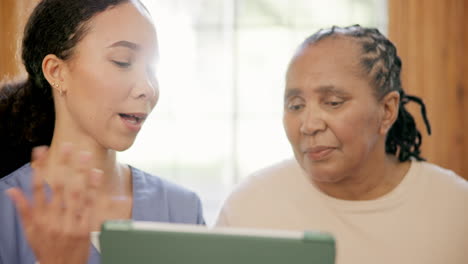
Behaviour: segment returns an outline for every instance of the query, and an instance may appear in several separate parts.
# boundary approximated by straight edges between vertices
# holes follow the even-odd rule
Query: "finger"
[[[89,174],[91,170],[91,152],[82,151],[78,153],[77,157],[74,161],[73,168],[75,171],[74,182],[85,188],[87,187],[87,185]]]
[[[87,185],[89,174],[91,170],[90,166],[91,162],[91,152],[80,151],[73,160],[73,168],[74,174],[70,176],[73,178],[71,184],[72,184],[71,189],[79,192],[79,195],[73,200],[77,203],[73,205],[78,210],[82,210],[86,203],[88,190]]]
[[[62,178],[58,177],[51,187],[52,189],[52,199],[50,205],[51,210],[57,219],[61,219],[63,215],[65,203],[64,202],[64,182]]]
[[[71,167],[71,161],[74,147],[72,143],[66,142],[61,145],[59,153],[60,153],[58,161],[58,165],[55,170],[54,179],[62,182],[64,187],[63,196],[63,206],[68,206],[67,201],[69,200],[70,192],[70,186],[72,186],[73,175]]]
[[[87,179],[87,201],[86,205],[91,207],[94,206],[96,200],[98,195],[98,190],[102,183],[103,177],[103,171],[95,168],[89,171]]]
[[[97,220],[97,212],[99,205],[98,201],[100,201],[104,200],[102,196],[102,193],[98,190],[102,183],[103,177],[103,171],[98,169],[92,169],[89,173],[88,181],[87,186],[88,191],[87,193],[86,202],[85,206],[89,209],[90,213],[91,221],[93,221]]]
[[[68,176],[72,178],[69,184],[72,186],[69,186],[70,190],[69,198],[67,200],[67,209],[65,217],[67,225],[64,227],[72,233],[74,228],[77,228],[77,224],[80,223],[86,210],[87,192],[87,176],[90,170],[89,167],[90,166],[91,154],[88,152],[81,151],[76,155],[72,158],[70,171],[74,173]]]
[[[48,151],[48,147],[46,146],[39,146],[32,149],[32,166],[34,167],[38,166],[41,167],[45,165]]]
[[[59,177],[65,181],[63,182],[66,182],[69,175],[69,170],[73,148],[73,144],[66,142],[60,147],[58,164],[59,164],[57,172],[58,173],[55,178]]]
[[[88,187],[94,190],[96,190],[100,188],[103,180],[103,171],[99,169],[93,168],[95,169],[91,169],[88,179]]]
[[[47,147],[35,147],[32,152],[32,158],[34,165],[32,179],[32,184],[33,200],[34,206],[40,210],[44,208],[46,203],[46,199],[44,189],[44,178],[43,178],[45,171],[45,165],[47,157]]]
[[[69,193],[69,195],[65,196],[66,201],[66,207],[64,211],[64,229],[68,232],[73,232],[73,230],[76,226],[80,217],[83,212],[83,206],[84,202],[82,202],[84,195],[84,190],[76,187],[72,187]]]
[[[77,226],[74,228],[77,228],[78,232],[90,232],[91,230],[91,224],[93,213],[94,212],[92,207],[88,204],[83,207],[81,212],[80,213],[77,217],[78,217],[77,222],[78,220]]]
[[[11,188],[5,191],[7,195],[13,202],[20,216],[23,223],[23,225],[28,226],[31,222],[32,219],[31,206],[29,202],[22,191],[20,189],[16,188]]]
[[[113,196],[109,199],[106,200],[104,209],[113,213],[111,214],[118,216],[118,215],[127,214],[126,208],[127,208],[131,207],[132,203],[131,199],[123,195],[116,195],[118,196]]]
[[[60,157],[59,162],[62,164],[68,164],[69,161],[71,157],[73,149],[73,144],[68,142],[64,142],[66,143],[63,143],[60,149]]]

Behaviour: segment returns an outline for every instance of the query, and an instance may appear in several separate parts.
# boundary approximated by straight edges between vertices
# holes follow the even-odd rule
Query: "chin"
[[[123,140],[124,139],[117,140],[113,141],[115,142],[110,142],[107,144],[106,145],[108,149],[110,149],[121,152],[122,151],[124,151],[128,149],[133,145],[135,137],[130,140],[131,139],[127,139]]]
[[[341,182],[343,179],[344,178],[340,175],[338,175],[322,174],[318,172],[314,172],[313,174],[309,173],[308,174],[310,179],[315,182],[319,183],[328,184],[335,184]]]
[[[337,168],[336,164],[326,163],[318,163],[312,164],[308,162],[306,164],[302,165],[303,169],[307,172],[308,178],[314,182],[330,184],[338,183],[345,179],[345,173]]]
[[[114,150],[120,152],[124,151],[130,148],[131,146],[131,145],[129,146],[122,146],[111,148]]]

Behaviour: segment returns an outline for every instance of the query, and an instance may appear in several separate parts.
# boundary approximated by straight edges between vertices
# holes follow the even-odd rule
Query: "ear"
[[[49,55],[45,56],[42,62],[42,69],[44,76],[46,79],[51,85],[54,88],[60,88],[61,91],[63,91],[64,72],[65,65],[64,61],[57,57],[56,55],[52,54],[47,54]],[[54,86],[55,83],[55,87]]]
[[[400,97],[400,94],[396,91],[392,91],[383,97],[381,100],[382,113],[382,117],[379,131],[382,135],[386,135],[398,117]]]

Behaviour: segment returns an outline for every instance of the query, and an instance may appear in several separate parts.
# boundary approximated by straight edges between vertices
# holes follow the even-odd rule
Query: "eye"
[[[301,99],[296,97],[291,100],[288,101],[286,105],[287,110],[291,112],[296,112],[301,110],[305,107],[305,103],[304,100]]]
[[[293,111],[297,111],[301,110],[304,106],[305,105],[299,104],[295,104],[293,105],[288,105],[288,110]]]
[[[121,68],[129,68],[131,66],[131,62],[127,62],[112,60],[112,62],[116,65]]]
[[[336,108],[340,106],[345,102],[343,101],[330,101],[326,102],[326,104],[334,108]]]
[[[334,95],[332,96],[328,96],[324,98],[323,97],[323,102],[326,106],[327,107],[334,109],[341,107],[347,100],[348,99],[343,97]]]

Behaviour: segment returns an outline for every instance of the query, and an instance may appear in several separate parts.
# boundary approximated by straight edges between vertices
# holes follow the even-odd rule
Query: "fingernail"
[[[32,150],[32,156],[33,160],[35,160],[39,158],[41,154],[45,152],[46,151],[48,147],[46,146],[37,146],[39,147],[34,147]]]
[[[94,186],[95,184],[95,186],[100,184],[102,180],[103,175],[103,171],[99,169],[95,168],[92,169],[91,177],[91,181]]]
[[[80,162],[86,162],[90,160],[92,155],[91,156],[91,152],[85,151],[81,151],[79,155],[79,158]]]
[[[67,153],[71,152],[72,148],[73,148],[73,144],[70,142],[66,142],[62,144],[61,149],[63,153]]]

